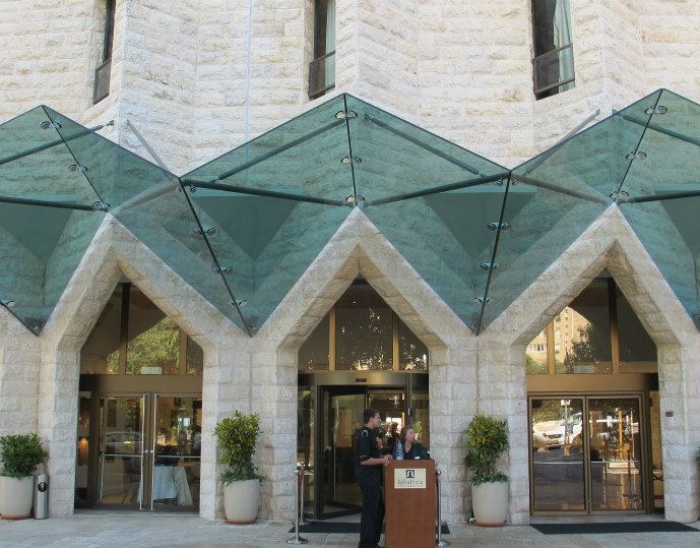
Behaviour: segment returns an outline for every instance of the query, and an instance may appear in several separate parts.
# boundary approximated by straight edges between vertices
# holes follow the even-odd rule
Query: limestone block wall
[[[191,161],[191,137],[194,120],[194,105],[197,74],[198,28],[198,14],[196,7],[186,2],[151,3],[138,0],[130,0],[121,4],[119,8],[124,11],[122,32],[114,38],[119,39],[117,55],[113,62],[112,76],[115,80],[112,90],[119,95],[119,118],[121,122],[128,120],[134,124],[142,135],[153,147],[169,169],[180,174]],[[138,140],[132,131],[123,131],[118,142],[130,148],[140,148]],[[167,143],[167,152],[163,147],[162,143]]]
[[[254,2],[225,2],[210,0],[198,11],[199,25],[198,56],[192,168],[250,140],[256,136],[297,115],[308,101],[307,89],[308,63],[311,59],[310,45],[313,41],[313,3],[306,0],[298,0],[282,3],[272,1]]]
[[[32,432],[36,431],[38,416],[39,388],[39,373],[41,365],[41,347],[39,339],[18,322],[5,308],[0,308],[0,435]]]
[[[419,117],[416,123],[509,168],[532,155],[532,119],[531,32],[529,2],[518,0],[500,0],[496,2],[475,2],[460,0],[447,2],[416,2],[416,21],[419,26],[418,41],[414,46],[418,51],[418,87]],[[398,103],[393,103],[400,113],[406,110]]]
[[[44,104],[72,116],[81,116],[92,102],[92,82],[102,49],[103,10],[98,1],[38,2],[30,0],[19,0],[5,3],[0,11],[0,47],[2,61],[0,65],[0,120],[4,121],[40,104]]]
[[[639,32],[643,48],[643,67],[647,90],[664,87],[691,98],[697,98],[697,93],[699,78],[696,61],[696,53],[700,44],[700,35],[697,30],[700,26],[700,5],[692,0],[673,0],[669,2],[661,0],[637,1],[635,9],[640,12],[643,25]]]
[[[420,21],[414,0],[399,0],[392,2],[383,2],[379,0],[366,0],[359,2],[337,3],[339,10],[352,11],[343,18],[348,26],[344,31],[342,40],[337,43],[337,59],[336,66],[346,64],[354,67],[354,77],[350,84],[361,97],[366,97],[371,101],[392,105],[395,109],[400,106],[404,113],[416,113],[418,104],[415,99],[420,86],[418,70],[419,51],[416,47],[418,41]],[[346,56],[348,41],[354,42],[357,48],[355,56],[350,57]]]

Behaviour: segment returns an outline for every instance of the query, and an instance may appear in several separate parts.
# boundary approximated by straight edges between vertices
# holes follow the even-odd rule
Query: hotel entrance
[[[569,394],[558,397],[530,398],[532,452],[531,463],[532,491],[532,510],[535,514],[544,513],[574,512],[587,514],[612,512],[643,513],[652,502],[650,495],[652,481],[649,464],[650,458],[647,431],[647,418],[643,412],[644,394],[596,395],[574,396]]]
[[[592,281],[528,346],[526,352],[528,397],[530,425],[530,508],[533,515],[625,513],[653,513],[663,511],[663,471],[658,371],[656,347],[613,279],[604,271],[600,277]]]
[[[348,288],[301,346],[298,356],[298,380],[297,461],[304,464],[306,471],[303,487],[303,510],[305,516],[322,519],[360,512],[361,494],[354,473],[354,434],[361,428],[364,408],[374,407],[380,411],[382,424],[376,435],[381,444],[388,424],[395,422],[399,429],[408,424],[414,427],[418,441],[430,450],[428,399],[429,350],[369,284],[359,277]]]
[[[118,284],[82,350],[76,442],[77,440],[74,506],[122,509],[196,511],[199,506],[199,491],[202,415],[202,387],[203,353],[201,348],[136,287],[128,283]]]
[[[357,513],[361,511],[361,495],[354,471],[355,448],[354,441],[356,433],[362,426],[363,410],[369,407],[378,408],[382,418],[382,426],[377,432],[378,444],[382,445],[387,426],[394,421],[400,429],[409,423],[415,428],[420,442],[429,448],[430,440],[428,418],[428,379],[426,374],[366,373],[362,374],[344,373],[331,375],[327,374],[299,375],[299,416],[298,461],[305,463],[306,471],[304,483],[304,513],[308,518],[323,519]]]
[[[199,507],[202,407],[201,394],[190,394],[183,392],[152,392],[130,393],[118,391],[103,391],[98,389],[81,391],[76,478],[76,506],[139,510],[195,511]]]

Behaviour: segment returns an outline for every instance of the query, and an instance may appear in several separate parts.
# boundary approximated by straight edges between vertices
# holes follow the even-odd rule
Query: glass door
[[[531,398],[530,406],[532,451],[531,456],[531,506],[533,513],[559,513],[563,512],[590,513],[623,511],[638,512],[645,510],[644,484],[647,473],[644,469],[643,424],[640,414],[641,395],[612,397],[595,396]]]
[[[377,442],[381,449],[383,435],[388,423],[397,422],[399,431],[406,422],[406,391],[402,388],[330,387],[324,387],[322,391],[322,410],[320,420],[321,470],[315,472],[315,477],[321,478],[317,493],[317,511],[321,519],[342,515],[357,513],[361,510],[361,492],[355,476],[355,450],[354,443],[356,432],[362,427],[364,410],[370,406],[378,409],[382,418],[382,428],[377,431]]]
[[[640,398],[595,398],[588,401],[589,439],[591,462],[591,511],[626,510],[643,510],[642,483],[642,447],[640,435]]]
[[[146,395],[139,396],[105,396],[100,399],[99,487],[98,492],[98,502],[103,504],[141,507],[142,474],[144,470],[144,460],[148,453],[144,450]]]
[[[531,423],[532,451],[531,466],[533,510],[549,512],[570,511],[585,511],[585,487],[584,478],[585,466],[582,439],[583,422],[582,421],[583,399],[570,398],[566,399],[531,399]]]
[[[140,396],[102,396],[100,400],[100,434],[98,504],[156,510],[198,506],[199,492],[201,434],[201,398],[166,396],[155,394],[144,394]]]
[[[321,445],[323,449],[320,500],[322,517],[327,517],[358,512],[361,506],[361,496],[354,472],[354,435],[362,425],[363,412],[366,406],[366,389],[335,388],[323,390],[323,422],[321,430]]]

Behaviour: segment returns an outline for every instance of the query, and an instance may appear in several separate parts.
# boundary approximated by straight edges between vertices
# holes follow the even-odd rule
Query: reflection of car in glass
[[[112,432],[105,434],[105,453],[110,454],[131,454],[140,453],[141,449],[141,432],[125,431],[123,432]]]
[[[567,419],[559,419],[539,422],[533,424],[533,445],[537,450],[544,451],[548,449],[558,449],[566,444],[576,446],[581,444],[582,420],[582,413],[576,413]]]

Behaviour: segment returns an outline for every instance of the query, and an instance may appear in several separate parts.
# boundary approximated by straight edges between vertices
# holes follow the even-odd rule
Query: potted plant
[[[224,485],[224,508],[227,522],[237,524],[247,524],[256,522],[260,498],[260,485],[262,477],[258,475],[253,459],[258,439],[261,433],[260,424],[260,418],[257,413],[247,414],[236,411],[233,417],[224,418],[215,426],[214,433],[218,440],[218,444],[221,449],[220,459],[222,463],[226,465],[226,469],[221,475],[221,480]]]
[[[0,437],[0,474],[2,481],[0,490],[2,513],[2,519],[24,519],[30,516],[32,507],[33,485],[33,475],[37,467],[44,462],[48,455],[42,445],[41,440],[37,434],[23,434],[7,435]]]
[[[467,454],[465,458],[466,467],[471,472],[472,498],[472,508],[476,524],[484,526],[499,526],[505,523],[508,510],[508,477],[497,469],[499,459],[509,447],[509,440],[507,420],[482,414],[477,414],[472,419],[465,430]]]

